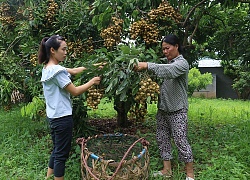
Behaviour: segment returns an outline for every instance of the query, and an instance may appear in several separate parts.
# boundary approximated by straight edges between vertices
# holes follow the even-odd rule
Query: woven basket
[[[133,136],[125,134],[106,134],[104,135],[97,135],[86,139],[82,138],[78,138],[76,142],[81,146],[81,171],[83,180],[147,180],[149,176],[149,156],[148,147],[149,143],[143,138],[138,138],[137,136]]]

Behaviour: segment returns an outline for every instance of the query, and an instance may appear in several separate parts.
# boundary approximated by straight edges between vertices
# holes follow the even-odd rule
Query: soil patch
[[[91,119],[89,120],[89,124],[97,130],[97,133],[101,134],[118,133],[128,134],[132,135],[136,135],[139,130],[142,133],[146,133],[151,131],[153,130],[149,127],[145,125],[142,124],[144,123],[133,122],[129,121],[129,126],[126,128],[122,128],[118,127],[117,121],[118,120],[114,118],[112,119]]]

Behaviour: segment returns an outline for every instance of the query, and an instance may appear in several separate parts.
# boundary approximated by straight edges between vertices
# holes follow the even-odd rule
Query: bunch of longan
[[[37,56],[36,54],[31,54],[30,57],[30,61],[33,66],[36,66],[37,64],[37,59],[38,61]]]
[[[135,97],[135,100],[136,102],[134,106],[132,106],[129,112],[130,114],[129,118],[131,119],[135,119],[138,121],[144,121],[145,117],[145,116],[147,113],[147,101],[149,97],[150,103],[156,102],[158,97],[159,92],[160,93],[159,89],[159,85],[155,82],[149,77],[146,77],[140,81],[140,87]]]
[[[160,93],[159,89],[159,85],[155,82],[149,77],[144,78],[146,79],[142,79],[140,83],[140,87],[135,97],[135,101],[139,103],[140,104],[144,104],[147,100],[148,97],[150,97],[150,103],[158,101],[157,100],[159,92]]]
[[[94,50],[93,42],[92,37],[90,37],[84,42],[83,42],[79,39],[74,42],[70,41],[68,41],[67,45],[69,53],[72,55],[70,56],[74,58],[81,57],[82,53],[86,52],[89,53],[93,52]]]
[[[157,43],[159,35],[159,33],[158,29],[156,25],[148,22],[144,19],[138,20],[140,21],[135,22],[131,25],[130,32],[131,39],[135,39],[134,40],[139,37],[141,37],[147,45],[148,44],[152,44]]]
[[[133,105],[129,111],[129,119],[132,120],[136,120],[138,122],[144,122],[146,114],[147,114],[147,105],[146,103],[144,104],[135,103],[137,104]]]
[[[74,42],[69,42],[67,43],[68,51],[70,52],[71,56],[75,58],[80,57],[84,50],[83,46],[83,42],[82,44],[81,40],[77,39],[79,40],[77,40]]]
[[[13,17],[9,16],[0,16],[0,20],[3,26],[8,25],[10,25],[14,23],[15,19]]]
[[[99,105],[104,93],[104,89],[96,87],[97,86],[92,86],[92,87],[88,89],[87,100],[87,106],[88,106],[93,109],[95,110],[98,109],[98,105]]]
[[[108,47],[108,48],[112,47],[116,45],[121,41],[121,37],[123,26],[123,20],[116,17],[112,17],[112,22],[109,26],[108,28],[102,30],[100,34],[101,36],[104,40],[104,46]]]
[[[1,2],[0,9],[0,15],[3,16],[9,14],[8,12],[10,11],[10,7],[9,4],[3,2],[2,4]]]
[[[160,19],[161,20],[168,20],[170,18],[176,22],[177,23],[179,23],[182,18],[181,14],[174,9],[168,2],[163,1],[159,6],[157,9],[152,9],[148,14],[149,17],[152,22],[154,22]]]
[[[27,7],[25,10],[20,6],[17,11],[17,15],[19,16],[23,16],[27,18],[29,20],[34,20],[33,10],[32,7]]]
[[[87,41],[85,41],[83,45],[84,49],[84,51],[88,53],[92,53],[94,51],[93,38],[91,37],[89,37]]]
[[[53,23],[54,18],[58,11],[58,7],[59,7],[57,3],[53,0],[50,0],[48,1],[49,3],[46,16],[47,19],[50,24]]]
[[[28,13],[28,18],[29,20],[33,20],[34,18],[33,12],[32,8],[28,7],[27,9]]]
[[[11,14],[10,9],[10,8],[9,4],[5,3],[1,3],[0,8],[0,21],[4,27],[4,25],[10,25],[14,23],[15,19],[15,18],[10,15]]]
[[[4,111],[8,111],[12,109],[10,108],[12,108],[10,104],[6,105],[3,106],[4,110]]]

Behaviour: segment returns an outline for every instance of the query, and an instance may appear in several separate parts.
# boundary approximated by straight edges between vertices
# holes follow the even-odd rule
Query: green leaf
[[[127,87],[129,83],[128,79],[124,79],[120,85],[117,89],[116,91],[116,95],[117,95],[121,94],[123,90]]]
[[[106,89],[105,92],[108,93],[112,90],[113,87],[114,89],[114,85],[115,87],[118,82],[118,78],[116,77],[112,80],[111,81],[109,85]]]
[[[134,9],[134,4],[133,3],[129,3],[131,9]]]
[[[93,15],[95,14],[95,10],[97,9],[93,8],[90,12],[90,13],[88,14]]]
[[[122,10],[122,7],[121,6],[117,6],[118,11],[119,10]]]
[[[139,61],[138,60],[137,58],[134,58],[129,61],[128,69],[131,70],[134,68],[134,65],[137,65]]]
[[[139,89],[138,85],[137,87],[133,88],[132,91],[132,95],[135,96]]]
[[[121,45],[123,46],[120,46],[120,48],[122,51],[122,53],[127,54],[131,53],[130,52],[130,47],[125,45]]]
[[[98,22],[99,18],[99,15],[97,15],[93,17],[92,21],[93,25],[97,25],[99,21]]]
[[[123,71],[120,71],[118,74],[118,75],[120,79],[124,79],[128,77],[127,76]]]
[[[141,51],[139,49],[135,48],[130,48],[131,54],[134,55],[139,55]]]
[[[147,1],[143,1],[143,8],[146,8],[147,4]]]
[[[135,18],[137,18],[139,14],[139,11],[138,10],[134,10],[132,13],[132,17]]]
[[[99,0],[95,0],[93,4],[91,4],[95,7],[98,7],[99,6],[101,1]]]

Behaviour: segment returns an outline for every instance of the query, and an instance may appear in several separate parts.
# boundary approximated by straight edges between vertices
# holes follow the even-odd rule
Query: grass
[[[195,159],[195,169],[196,179],[205,180],[245,180],[250,179],[250,158],[249,154],[250,120],[250,101],[229,100],[217,99],[205,99],[193,98],[189,100],[189,138]],[[34,121],[20,116],[20,107],[16,107],[11,112],[0,111],[0,177],[4,180],[39,180],[44,179],[46,172],[51,146],[49,131],[46,121]],[[162,169],[162,163],[160,158],[155,140],[155,121],[154,117],[157,109],[155,104],[148,106],[148,117],[144,125],[150,127],[151,131],[145,134],[141,134],[139,129],[138,134],[145,137],[150,143],[149,149],[150,155],[150,164],[151,172]],[[80,164],[80,147],[73,141],[72,153],[67,163],[65,179],[73,180],[77,180],[81,179]],[[112,103],[102,101],[98,110],[89,112],[89,116],[95,118],[108,118],[116,116],[116,112],[113,108]],[[176,149],[174,147],[173,152],[175,158],[173,161],[174,180],[185,179],[182,163],[178,162]]]
[[[10,112],[0,112],[0,124],[1,122],[0,131],[0,175],[1,179],[5,180],[9,180],[40,179],[44,179],[44,175],[47,162],[48,153],[50,144],[49,140],[50,138],[47,133],[42,135],[37,133],[44,132],[46,128],[43,122],[32,122],[31,120],[20,117],[20,109],[16,109]]]

